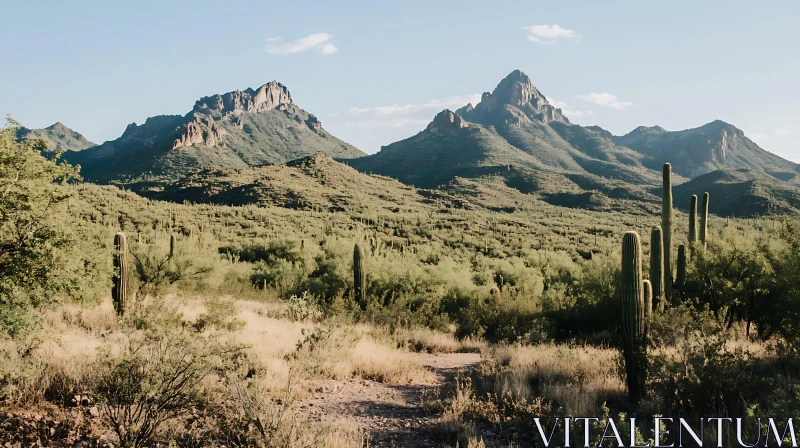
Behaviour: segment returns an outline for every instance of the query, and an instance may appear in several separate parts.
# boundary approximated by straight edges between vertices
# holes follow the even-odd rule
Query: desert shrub
[[[215,330],[233,332],[242,328],[245,324],[236,317],[236,306],[234,301],[229,298],[224,298],[214,297],[204,301],[206,312],[197,317],[196,321],[192,325],[195,330],[199,332],[210,330],[211,331]]]
[[[322,318],[322,313],[316,304],[310,300],[307,294],[303,293],[301,296],[294,295],[289,298],[284,305],[282,312],[282,315],[289,320],[293,322],[300,322],[309,321],[313,322],[318,321]]]
[[[618,312],[620,306],[616,296],[616,290],[619,279],[619,256],[595,255],[593,259],[583,264],[581,273],[570,288],[559,289],[564,296],[557,304],[555,300],[546,300],[544,314],[551,323],[554,336],[561,340],[580,339],[595,343],[612,341],[619,323]],[[551,288],[552,292],[559,288]]]
[[[754,352],[731,338],[730,332],[726,331],[724,314],[716,318],[708,306],[702,307],[685,304],[667,310],[662,315],[656,315],[650,330],[651,346],[648,379],[658,409],[662,412],[695,417],[711,415],[763,415],[786,417],[796,414],[800,407],[800,393],[790,372],[780,361],[767,355],[761,350]]]
[[[163,308],[149,309],[148,314],[172,314],[173,318],[159,318],[159,324],[129,333],[117,352],[107,348],[100,354],[95,390],[101,405],[102,412],[119,438],[120,445],[124,447],[142,447],[151,442],[160,426],[168,421],[182,416],[203,405],[205,395],[200,383],[214,371],[224,371],[229,354],[236,352],[238,348],[223,344],[213,336],[203,336],[189,327],[167,323],[180,320],[180,316]]]
[[[138,281],[140,291],[145,295],[162,293],[166,288],[172,285],[202,278],[211,273],[214,267],[213,260],[192,241],[178,243],[174,256],[170,256],[168,239],[150,244],[132,244],[130,249],[133,265]]]
[[[507,303],[499,302],[488,294],[482,295],[454,289],[442,301],[442,310],[454,319],[457,325],[456,334],[459,338],[483,338],[491,342],[523,342],[534,343],[547,339],[550,331],[548,324],[542,316],[538,303],[534,302],[516,301]]]
[[[303,284],[302,288],[307,291],[311,296],[316,298],[322,304],[329,304],[338,296],[343,295],[347,287],[347,278],[337,256],[329,251],[325,251],[324,255],[320,255],[315,258],[315,267]]]

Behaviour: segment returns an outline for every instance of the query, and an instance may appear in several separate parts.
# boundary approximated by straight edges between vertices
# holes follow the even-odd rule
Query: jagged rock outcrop
[[[250,89],[243,91],[238,90],[220,95],[219,94],[197,100],[193,110],[200,113],[221,114],[225,116],[246,113],[258,113],[278,108],[292,103],[292,99],[287,87],[276,81],[273,81],[263,85],[256,90]]]
[[[532,83],[529,77],[519,70],[515,70],[503,79],[497,86],[492,93],[484,92],[480,102],[474,109],[464,113],[465,117],[470,121],[474,120],[487,123],[495,122],[499,119],[510,125],[518,126],[531,121],[535,121],[546,124],[553,122],[558,122],[566,124],[570,124],[569,120],[562,114],[560,110],[551,105]]]
[[[459,115],[448,109],[445,109],[436,115],[432,121],[427,127],[426,130],[433,133],[441,135],[448,135],[460,129],[467,127],[467,122]]]
[[[312,130],[315,132],[319,133],[323,133],[324,131],[321,123],[318,119],[317,117],[312,114],[310,114],[308,119],[305,120],[306,125]]]
[[[290,92],[287,87],[276,81],[272,81],[255,90],[249,89],[242,91],[237,90],[220,95],[214,95],[202,98],[196,102],[190,115],[191,120],[182,126],[179,137],[173,142],[172,149],[191,146],[197,144],[213,147],[221,144],[222,137],[227,134],[226,130],[214,121],[231,117],[231,123],[236,127],[242,130],[244,125],[240,115],[245,114],[256,114],[275,109],[286,110],[288,106],[293,104]],[[308,127],[318,133],[322,132],[321,122],[311,115],[305,122]]]
[[[221,141],[222,136],[226,135],[227,131],[219,126],[213,121],[209,119],[197,119],[184,125],[180,138],[176,139],[173,145],[172,149],[191,146],[195,144],[202,144],[209,147],[217,146]]]
[[[474,110],[474,105],[473,107],[472,103],[468,103],[468,104],[456,110],[455,113],[462,116],[462,117],[466,114]]]

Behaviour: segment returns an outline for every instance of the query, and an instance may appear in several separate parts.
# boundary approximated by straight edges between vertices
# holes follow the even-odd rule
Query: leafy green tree
[[[78,179],[78,169],[65,163],[60,163],[57,155],[48,159],[41,155],[48,147],[43,140],[21,143],[16,140],[17,122],[8,117],[8,125],[0,130],[0,332],[13,337],[22,334],[32,324],[33,310],[55,301],[60,294],[79,286],[66,271],[76,267],[72,252],[77,244],[69,225],[66,207],[71,195],[63,185],[70,180]]]

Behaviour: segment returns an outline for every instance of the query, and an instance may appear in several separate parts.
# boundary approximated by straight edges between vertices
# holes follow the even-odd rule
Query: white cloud
[[[786,135],[784,136],[792,135],[794,134],[794,130],[787,127],[782,127],[775,130],[774,133],[778,135]]]
[[[470,94],[472,95],[458,96],[451,97],[444,100],[432,100],[425,103],[415,104],[398,104],[370,107],[362,107],[354,106],[348,109],[349,112],[357,114],[371,113],[378,116],[409,115],[420,112],[431,111],[439,111],[445,109],[450,109],[454,110],[470,103],[474,105],[481,101],[481,94]]]
[[[333,45],[334,44],[328,43],[321,47],[321,50],[322,54],[327,55],[332,54],[338,52],[338,48]]]
[[[563,114],[569,117],[575,118],[579,118],[588,115],[594,114],[594,112],[590,110],[580,111],[582,110],[570,110],[568,104],[564,102],[549,98],[548,101],[551,105],[561,110]]]
[[[455,110],[470,103],[474,105],[480,102],[481,97],[480,93],[460,96],[454,96],[441,100],[437,99],[422,103],[397,104],[367,107],[353,106],[348,109],[349,114],[365,117],[357,120],[352,120],[344,124],[349,126],[364,127],[396,127],[425,125],[430,122],[434,113],[446,109]]]
[[[266,41],[271,43],[276,42],[282,40],[282,38],[280,37],[270,37],[266,39]]]
[[[278,44],[273,41],[266,46],[265,50],[271,54],[292,54],[315,49],[319,50],[322,54],[327,55],[337,52],[339,50],[330,41],[332,35],[325,33],[315,33],[295,41]]]
[[[349,107],[348,111],[355,114],[359,114],[366,113],[372,110],[371,108],[361,108],[354,106],[350,108]]]
[[[336,117],[340,115],[340,113],[336,112],[331,113],[327,114],[331,117]]]
[[[616,96],[606,92],[601,93],[591,93],[584,95],[577,95],[576,98],[610,108],[620,110],[625,110],[634,104],[631,102],[623,101],[619,101]]]
[[[576,31],[563,28],[558,25],[549,25],[543,24],[541,25],[526,26],[520,27],[528,32],[528,39],[534,42],[542,44],[555,44],[558,39],[573,39],[581,37]]]

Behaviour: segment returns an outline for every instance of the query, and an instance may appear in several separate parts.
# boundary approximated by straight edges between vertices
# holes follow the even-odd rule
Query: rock
[[[197,144],[202,144],[211,147],[217,146],[221,141],[222,136],[226,135],[227,131],[219,126],[213,121],[209,119],[203,120],[197,119],[184,125],[180,138],[175,140],[172,149],[177,149],[181,147],[188,147]]]
[[[462,117],[467,113],[472,112],[470,111],[474,110],[474,105],[473,107],[472,103],[468,103],[467,105],[460,108],[455,111],[455,113],[462,116]]]
[[[71,404],[74,406],[90,406],[94,403],[94,399],[90,396],[84,393],[82,394],[75,394],[71,400]]]
[[[431,123],[426,128],[428,132],[430,132],[441,135],[448,135],[458,130],[468,126],[467,122],[459,115],[448,109],[445,109],[436,115]]]
[[[244,126],[240,114],[255,114],[274,109],[284,110],[286,105],[292,104],[292,98],[287,88],[276,81],[272,81],[255,90],[235,91],[203,98],[197,101],[190,116],[192,120],[183,125],[180,130],[180,137],[173,142],[172,150],[199,144],[211,147],[219,145],[223,136],[228,132],[215,122],[213,117],[220,118],[233,117],[232,123],[241,130]],[[318,133],[323,133],[321,123],[313,115],[305,122],[311,129]]]
[[[292,104],[292,99],[287,87],[277,81],[273,81],[263,85],[256,90],[250,89],[243,91],[238,90],[221,95],[217,94],[209,97],[205,97],[197,101],[194,107],[194,111],[203,113],[216,112],[226,115],[232,114],[237,115],[243,113],[258,113],[277,108],[283,105]]]
[[[464,112],[466,119],[472,120],[471,115],[481,116],[483,120],[495,121],[499,119],[513,125],[518,126],[528,121],[535,120],[543,123],[558,122],[570,124],[569,120],[562,114],[560,110],[551,105],[545,97],[532,83],[529,77],[519,70],[515,70],[500,82],[492,93],[487,92],[483,93],[481,101],[473,110]]]

